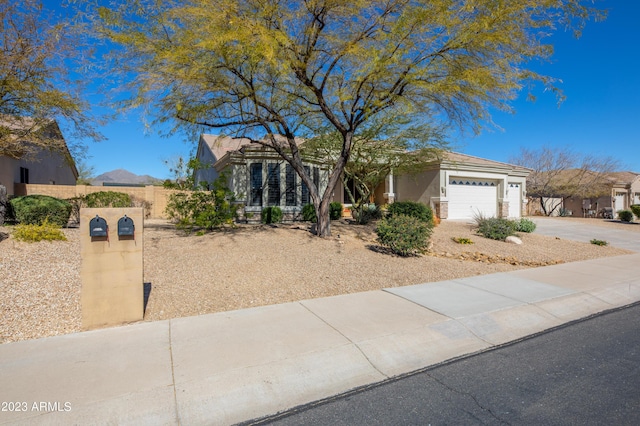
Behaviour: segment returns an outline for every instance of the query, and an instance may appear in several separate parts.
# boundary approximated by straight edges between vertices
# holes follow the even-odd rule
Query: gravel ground
[[[341,220],[332,225],[333,237],[324,239],[313,236],[306,225],[253,226],[244,225],[201,236],[186,236],[163,221],[151,220],[145,222],[144,280],[152,286],[145,314],[146,322],[272,304],[456,278],[628,253],[624,250],[552,238],[534,234],[522,234],[523,245],[519,246],[485,239],[474,234],[471,224],[445,221],[436,228],[431,239],[433,246],[429,255],[403,258],[387,254],[376,245],[373,226],[355,226]],[[81,330],[79,265],[79,229],[64,229],[68,241],[29,243],[17,241],[10,237],[11,227],[0,227],[0,315],[0,343],[76,332]],[[474,244],[464,245],[453,242],[452,237],[471,238]]]

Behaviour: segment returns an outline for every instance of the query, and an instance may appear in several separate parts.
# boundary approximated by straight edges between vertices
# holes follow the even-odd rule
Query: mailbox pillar
[[[143,275],[143,208],[86,208],[80,210],[80,220],[81,280],[82,284],[81,295],[82,325],[84,329],[90,329],[118,325],[143,319],[144,290]],[[91,229],[91,223],[96,224],[96,216],[105,221],[107,228],[106,236]]]

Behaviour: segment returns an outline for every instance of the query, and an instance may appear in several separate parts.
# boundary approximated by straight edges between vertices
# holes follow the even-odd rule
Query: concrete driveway
[[[630,227],[630,231],[625,231],[618,228],[604,226],[595,224],[591,225],[582,221],[573,221],[569,218],[558,218],[536,217],[531,219],[538,225],[535,232],[542,235],[553,236],[564,239],[579,241],[584,242],[589,242],[593,239],[603,240],[608,242],[612,246],[637,252],[640,252],[640,234],[639,230],[640,224],[634,223],[624,224]],[[595,221],[604,221],[601,219],[592,219]]]

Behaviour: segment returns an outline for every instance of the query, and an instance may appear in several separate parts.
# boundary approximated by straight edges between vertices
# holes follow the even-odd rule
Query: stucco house
[[[526,210],[526,178],[531,171],[527,168],[454,152],[445,152],[434,161],[426,163],[423,171],[414,175],[388,176],[384,185],[376,193],[376,202],[417,201],[429,205],[440,219],[472,219],[478,214],[488,217],[520,218]]]
[[[390,174],[375,192],[375,202],[380,205],[399,201],[417,201],[429,205],[441,219],[471,219],[478,213],[486,216],[520,218],[525,210],[526,196],[526,178],[531,170],[521,167],[458,153],[446,152],[433,161],[426,163],[422,172],[416,174],[396,176]],[[225,170],[229,172],[228,185],[238,196],[238,201],[245,206],[244,213],[258,214],[264,206],[277,205],[281,207],[287,219],[296,219],[303,205],[310,202],[308,192],[293,169],[277,155],[273,149],[242,139],[203,134],[200,138],[196,157],[205,167],[194,172],[196,184],[211,182]],[[315,181],[320,183],[320,191],[326,188],[329,170],[320,159],[306,158],[306,163]],[[349,206],[348,198],[341,187],[335,191],[334,200]]]
[[[260,213],[265,206],[278,206],[282,209],[285,220],[300,220],[302,207],[311,202],[308,190],[293,168],[276,153],[273,149],[258,143],[253,143],[247,139],[207,134],[202,134],[199,139],[196,157],[202,167],[195,171],[194,176],[196,185],[206,185],[212,182],[224,171],[227,175],[227,186],[235,193],[239,207],[238,213],[241,219],[260,220]],[[321,192],[325,190],[328,180],[329,169],[318,159],[306,157],[304,161],[304,165]]]
[[[63,136],[56,122],[52,120],[45,131],[52,137],[60,139],[60,145],[64,146],[63,152],[37,148],[29,155],[25,155],[23,150],[19,149],[21,145],[28,146],[29,140],[18,140],[12,145],[19,148],[0,153],[0,184],[6,187],[7,195],[13,195],[15,191],[14,184],[40,184],[63,185],[75,185],[78,177],[78,172],[64,140]]]
[[[599,197],[589,198],[583,198],[573,197],[564,200],[563,208],[574,216],[583,216],[587,217],[602,216],[603,212],[605,208],[611,208],[614,216],[618,211],[627,209],[634,204],[640,204],[640,173],[626,171],[624,172],[615,172],[607,174],[607,179],[608,183],[605,189],[606,194]]]

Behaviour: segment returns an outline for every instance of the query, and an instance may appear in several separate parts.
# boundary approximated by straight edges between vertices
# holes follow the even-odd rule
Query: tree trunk
[[[329,204],[331,200],[327,198],[328,199],[323,199],[319,206],[316,207],[317,217],[317,224],[316,235],[322,237],[326,237],[331,236],[330,220],[329,213]]]

